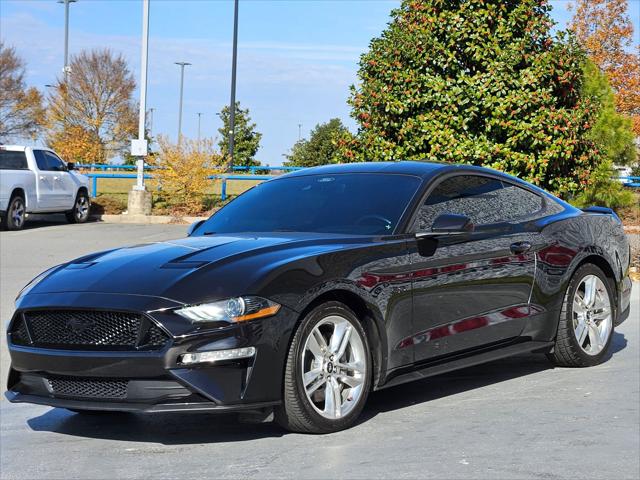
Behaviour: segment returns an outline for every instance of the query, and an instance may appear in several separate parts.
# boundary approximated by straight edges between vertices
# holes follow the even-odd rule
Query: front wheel
[[[355,314],[343,304],[338,302],[328,302],[312,310],[302,321],[294,335],[288,354],[284,378],[284,393],[283,404],[276,409],[276,421],[287,430],[306,433],[328,433],[338,431],[352,426],[362,411],[371,386],[371,356],[365,330]]]
[[[553,363],[559,366],[572,367],[586,367],[596,365],[602,362],[607,353],[612,339],[615,308],[614,298],[611,283],[604,274],[597,266],[590,264],[585,264],[576,271],[568,286],[560,316],[557,335],[554,350],[549,356]]]
[[[84,223],[88,220],[91,206],[90,201],[88,194],[84,191],[81,191],[77,194],[73,209],[65,214],[67,219],[70,223]]]

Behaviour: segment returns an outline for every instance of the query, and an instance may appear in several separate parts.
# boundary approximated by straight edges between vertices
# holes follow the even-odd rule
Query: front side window
[[[47,157],[45,154],[46,152],[42,150],[34,150],[33,153],[36,160],[36,163],[39,170],[44,171],[48,170],[48,166]]]
[[[62,160],[54,154],[45,150],[45,154],[47,159],[48,170],[57,171],[62,171],[66,170],[66,166]]]
[[[223,208],[201,226],[195,234],[259,232],[280,232],[284,231],[367,235],[390,234],[394,232],[407,206],[420,187],[421,179],[415,176],[387,174],[361,174],[312,175],[288,177],[263,183],[246,192]]]
[[[534,218],[536,214],[542,211],[544,206],[544,199],[536,194],[518,186],[493,178],[475,175],[459,175],[444,180],[433,190],[419,210],[414,226],[414,231],[428,231],[437,217],[443,214],[455,214],[468,216],[476,226],[504,223],[516,223]]]

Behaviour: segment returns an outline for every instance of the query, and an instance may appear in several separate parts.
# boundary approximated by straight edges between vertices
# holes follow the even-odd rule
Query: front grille
[[[95,399],[116,400],[126,398],[127,394],[128,380],[83,380],[55,378],[46,380],[49,384],[51,391],[55,396],[62,397],[82,399]]]
[[[11,336],[13,343],[20,345],[29,345],[46,348],[82,350],[150,350],[161,349],[170,339],[161,329],[145,316],[139,314],[126,312],[70,310],[25,311],[14,323]]]

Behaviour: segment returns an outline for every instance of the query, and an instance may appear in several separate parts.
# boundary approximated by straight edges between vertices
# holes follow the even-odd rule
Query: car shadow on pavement
[[[80,437],[126,441],[158,443],[166,445],[177,445],[233,442],[272,437],[278,437],[288,434],[273,423],[262,423],[254,424],[240,423],[236,415],[228,414],[187,413],[181,414],[142,414],[120,413],[76,414],[64,409],[54,408],[40,416],[29,419],[27,423],[32,430],[58,433]],[[553,365],[542,354],[527,354],[508,358],[409,383],[372,393],[357,424],[369,421],[378,414],[399,409],[490,386],[494,384],[552,369]],[[614,332],[610,357],[625,348],[627,344],[623,334]]]

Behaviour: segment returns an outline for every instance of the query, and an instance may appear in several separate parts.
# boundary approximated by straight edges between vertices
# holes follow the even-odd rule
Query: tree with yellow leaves
[[[206,192],[211,186],[213,182],[207,177],[226,170],[223,156],[215,150],[214,143],[212,139],[204,139],[199,142],[183,137],[179,144],[170,142],[167,137],[161,135],[158,139],[159,150],[150,163],[159,168],[154,173],[154,178],[159,181],[163,192],[167,195],[170,204],[176,206],[175,210],[179,210],[183,213],[200,213],[203,209],[203,199]]]
[[[15,139],[31,137],[35,139],[40,131],[45,119],[42,96],[36,88],[27,88],[24,81],[25,69],[24,61],[17,55],[14,47],[7,47],[0,41],[0,143],[5,143],[11,139]]]
[[[632,118],[633,122],[633,129],[636,135],[640,136],[640,47],[632,48],[633,26],[627,10],[628,6],[627,0],[577,0],[575,6],[575,13],[570,25],[578,40],[586,51],[591,59],[607,76],[612,87],[616,94],[616,107],[619,112]]]
[[[49,146],[67,158],[86,163],[106,163],[112,158],[123,154],[128,149],[130,140],[135,136],[137,129],[137,116],[133,96],[136,84],[125,59],[107,49],[80,52],[70,60],[70,72],[65,79],[59,79],[49,99],[47,142]]]

